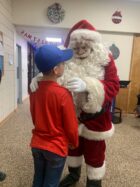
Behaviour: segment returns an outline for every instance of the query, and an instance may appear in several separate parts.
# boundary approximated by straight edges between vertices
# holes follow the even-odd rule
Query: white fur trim
[[[66,162],[67,165],[71,167],[78,167],[82,165],[83,157],[84,156],[78,156],[76,157],[72,156],[68,156]]]
[[[101,42],[102,41],[101,34],[96,31],[92,30],[84,29],[78,29],[74,31],[71,33],[70,40],[71,43],[71,40],[76,40],[74,39],[79,40],[84,40],[82,39],[86,40],[89,40],[93,42]]]
[[[86,77],[82,79],[86,82],[86,83],[88,94],[88,102],[86,102],[82,109],[87,113],[95,113],[101,111],[104,100],[105,95],[104,86],[98,79],[93,78],[89,77]]]
[[[79,125],[79,129],[81,125],[82,125],[81,130],[81,134],[79,134],[80,136],[85,138],[89,140],[104,140],[111,137],[114,133],[115,129],[113,123],[111,129],[107,131],[101,132],[97,131],[99,132],[91,130],[90,130],[83,124],[81,124]]]
[[[33,77],[30,85],[30,88],[31,92],[35,92],[38,88],[38,82],[42,80],[43,74],[42,73],[38,73],[36,77],[35,75],[34,79]]]
[[[103,178],[105,174],[105,161],[103,165],[104,166],[97,168],[93,167],[89,165],[87,165],[87,175],[89,180],[99,180]]]

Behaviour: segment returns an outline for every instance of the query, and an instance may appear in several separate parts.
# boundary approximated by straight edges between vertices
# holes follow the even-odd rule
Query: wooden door
[[[140,35],[136,35],[138,36],[134,36],[134,41],[133,45],[132,58],[130,72],[130,78],[131,82],[129,87],[128,96],[128,103],[127,108],[128,106],[127,111],[129,113],[133,113],[137,103],[137,95],[140,94]]]

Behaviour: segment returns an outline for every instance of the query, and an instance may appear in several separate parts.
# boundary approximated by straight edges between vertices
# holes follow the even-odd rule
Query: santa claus
[[[119,88],[119,79],[117,75],[117,71],[112,57],[108,50],[103,45],[101,36],[91,24],[87,20],[82,20],[73,26],[68,35],[65,43],[65,47],[69,47],[73,49],[74,53],[74,57],[70,63],[66,64],[64,74],[59,81],[61,85],[65,86],[72,92],[77,114],[79,121],[79,147],[73,150],[69,150],[69,155],[67,161],[69,173],[60,183],[59,187],[68,187],[75,183],[79,180],[81,171],[83,157],[87,167],[87,180],[86,187],[101,187],[101,181],[104,176],[105,172],[105,151],[106,149],[105,140],[113,135],[114,131],[114,127],[111,121],[111,115],[110,111],[112,100],[118,92]],[[31,89],[34,91],[36,87],[37,78],[34,78],[31,85]]]

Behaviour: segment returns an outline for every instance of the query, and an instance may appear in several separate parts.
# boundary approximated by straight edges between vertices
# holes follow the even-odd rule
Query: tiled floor
[[[33,172],[33,166],[31,153],[29,145],[31,134],[32,124],[30,116],[28,99],[23,104],[19,106],[17,111],[12,115],[10,119],[5,122],[4,124],[0,124],[0,170],[7,172],[7,177],[5,181],[0,183],[0,187],[31,187]],[[133,116],[123,117],[123,123],[115,125],[116,129],[115,135],[111,139],[107,140],[106,170],[106,174],[103,183],[103,187],[140,187],[140,118],[136,118]],[[86,179],[86,172],[85,165],[83,162],[82,174],[79,182],[75,187],[84,187]],[[66,166],[63,174],[65,175],[67,172]]]

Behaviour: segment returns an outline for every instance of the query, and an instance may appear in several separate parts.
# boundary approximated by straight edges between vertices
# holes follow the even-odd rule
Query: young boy
[[[30,94],[30,109],[34,126],[34,128],[32,131],[33,135],[31,141],[32,152],[34,161],[34,168],[35,170],[33,182],[33,187],[56,187],[58,186],[63,169],[68,151],[68,147],[72,148],[76,148],[78,145],[78,123],[75,112],[74,106],[70,92],[65,88],[61,86],[57,83],[57,78],[63,75],[64,67],[64,62],[72,58],[73,54],[71,49],[62,50],[52,45],[45,45],[38,49],[35,55],[35,62],[37,67],[39,71],[43,73],[43,77],[39,84],[39,88],[34,92]]]

